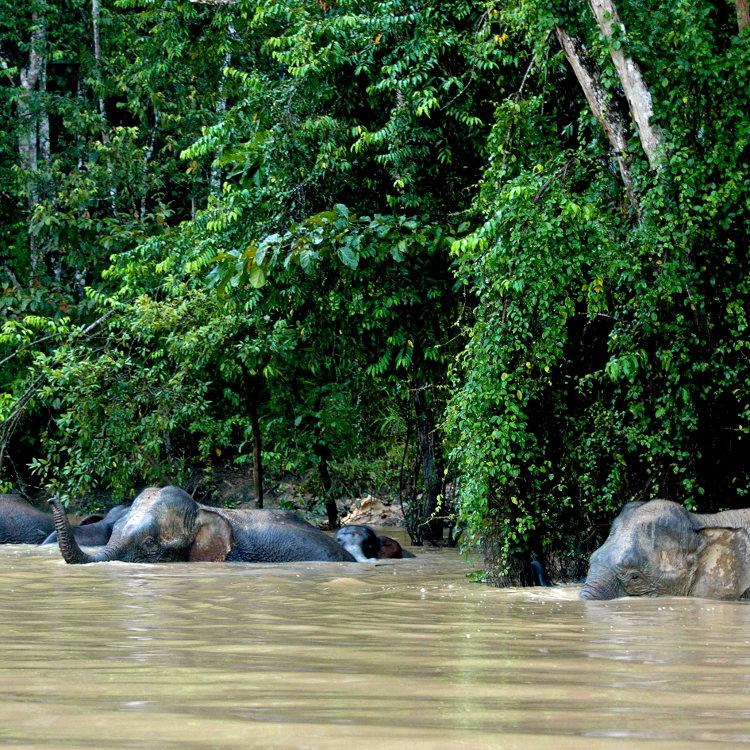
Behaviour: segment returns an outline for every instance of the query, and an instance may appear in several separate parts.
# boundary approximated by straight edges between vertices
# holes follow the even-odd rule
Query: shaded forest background
[[[259,501],[265,477],[305,476],[334,524],[337,495],[376,491],[404,501],[412,540],[437,543],[454,527],[462,543],[483,550],[486,580],[501,584],[523,579],[530,555],[541,556],[558,576],[576,576],[624,501],[664,496],[707,511],[747,505],[750,375],[748,240],[750,236],[750,38],[747,0],[566,3],[483,1],[268,0],[207,4],[166,0],[35,0],[23,5],[0,0],[0,424],[0,490],[59,494],[73,504],[97,491],[124,498],[146,483],[197,484],[209,499],[217,472],[230,468],[254,476]]]

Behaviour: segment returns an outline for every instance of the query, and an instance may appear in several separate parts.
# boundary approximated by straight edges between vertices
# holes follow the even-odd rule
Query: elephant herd
[[[367,526],[343,526],[334,538],[289,511],[273,510],[242,510],[215,508],[199,504],[185,491],[175,486],[145,489],[128,505],[115,506],[104,516],[90,516],[72,528],[59,501],[54,498],[50,500],[52,515],[37,510],[20,497],[0,494],[0,543],[44,544],[57,542],[66,563],[73,564],[113,561],[140,562],[207,561],[280,562],[313,561],[362,561],[387,558],[414,557],[393,539],[378,536]],[[100,548],[92,553],[82,550],[82,546]]]
[[[16,496],[0,494],[0,543],[59,544],[63,558],[70,564],[116,561],[149,563],[183,561],[295,562],[300,561],[360,562],[385,558],[414,557],[391,538],[377,536],[368,526],[344,526],[332,537],[289,511],[224,509],[201,505],[179,487],[146,488],[130,504],[114,506],[106,515],[89,516],[72,528],[58,499],[51,499],[52,515],[40,511]],[[750,599],[750,508],[703,515],[690,512],[681,505],[665,500],[627,503],[612,524],[608,538],[592,555],[580,596],[586,600],[604,600],[627,596],[692,596],[717,599]],[[84,551],[81,547],[99,547],[95,552]]]

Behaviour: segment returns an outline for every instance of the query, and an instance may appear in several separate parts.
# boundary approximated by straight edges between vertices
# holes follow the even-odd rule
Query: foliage
[[[564,557],[583,562],[625,500],[667,497],[709,510],[746,504],[750,478],[743,458],[750,405],[745,312],[748,308],[748,91],[748,38],[738,37],[729,15],[716,19],[711,3],[684,3],[670,9],[619,4],[631,45],[653,87],[655,115],[664,137],[663,166],[650,175],[635,140],[630,142],[642,212],[640,220],[626,209],[616,173],[604,160],[603,135],[578,94],[578,108],[553,94],[577,89],[560,53],[545,50],[523,102],[509,101],[499,108],[491,141],[496,158],[487,171],[477,202],[488,218],[480,228],[453,246],[478,295],[477,320],[456,376],[461,383],[449,407],[449,424],[461,447],[454,454],[459,464],[461,512],[475,540],[485,545],[488,575],[495,580],[512,580],[529,551],[546,552],[550,560],[565,568]],[[617,80],[593,22],[584,6],[579,14],[557,16],[588,39],[615,97]],[[534,34],[545,17],[531,9],[521,21]]]
[[[430,542],[450,507],[448,485],[456,487],[464,541],[484,548],[488,580],[521,581],[531,555],[543,557],[555,573],[575,577],[624,500],[660,495],[709,510],[746,504],[749,479],[743,450],[750,417],[747,322],[750,120],[748,31],[738,35],[731,5],[702,0],[672,4],[617,2],[623,25],[611,42],[639,62],[653,99],[654,121],[663,136],[660,167],[651,172],[630,121],[608,44],[586,4],[457,0],[445,2],[260,0],[208,5],[180,0],[120,0],[101,9],[101,58],[92,49],[92,18],[68,1],[34,0],[24,12],[0,0],[0,144],[4,214],[0,218],[3,327],[0,331],[0,483],[29,483],[73,497],[102,488],[122,497],[147,481],[192,483],[225,465],[250,466],[257,440],[270,473],[306,475],[324,501],[369,483],[402,485],[413,539]],[[631,135],[626,154],[639,211],[626,198],[613,153],[555,39],[556,23],[581,40],[614,109],[623,111]],[[37,51],[45,62],[43,83],[26,92],[22,74]],[[35,166],[19,157],[32,125],[39,150]]]

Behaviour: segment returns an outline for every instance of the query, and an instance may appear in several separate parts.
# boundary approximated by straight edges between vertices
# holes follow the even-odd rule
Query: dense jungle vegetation
[[[307,476],[333,523],[338,495],[377,489],[405,502],[410,533],[416,542],[437,542],[454,526],[462,544],[483,550],[486,579],[500,584],[523,579],[530,555],[542,556],[557,576],[575,576],[625,500],[667,497],[707,511],[749,505],[750,313],[750,32],[747,0],[541,2],[537,0],[267,0],[197,3],[180,0],[31,0],[26,5],[0,0],[0,308],[0,490],[58,493],[72,502],[99,489],[119,499],[147,483],[175,482],[210,494],[215,472],[229,466],[253,476],[260,496],[263,476]]]

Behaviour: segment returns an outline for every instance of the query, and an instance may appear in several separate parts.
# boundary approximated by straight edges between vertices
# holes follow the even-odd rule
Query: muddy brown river
[[[281,565],[212,564],[129,565],[120,562],[67,567],[53,548],[3,546],[0,555],[0,746],[27,748],[155,748],[193,750],[208,748],[509,748],[682,748],[750,743],[750,604],[687,599],[625,600],[603,603],[578,601],[578,587],[497,590],[466,580],[467,564],[453,551],[423,551],[416,559],[373,564],[315,563]]]

